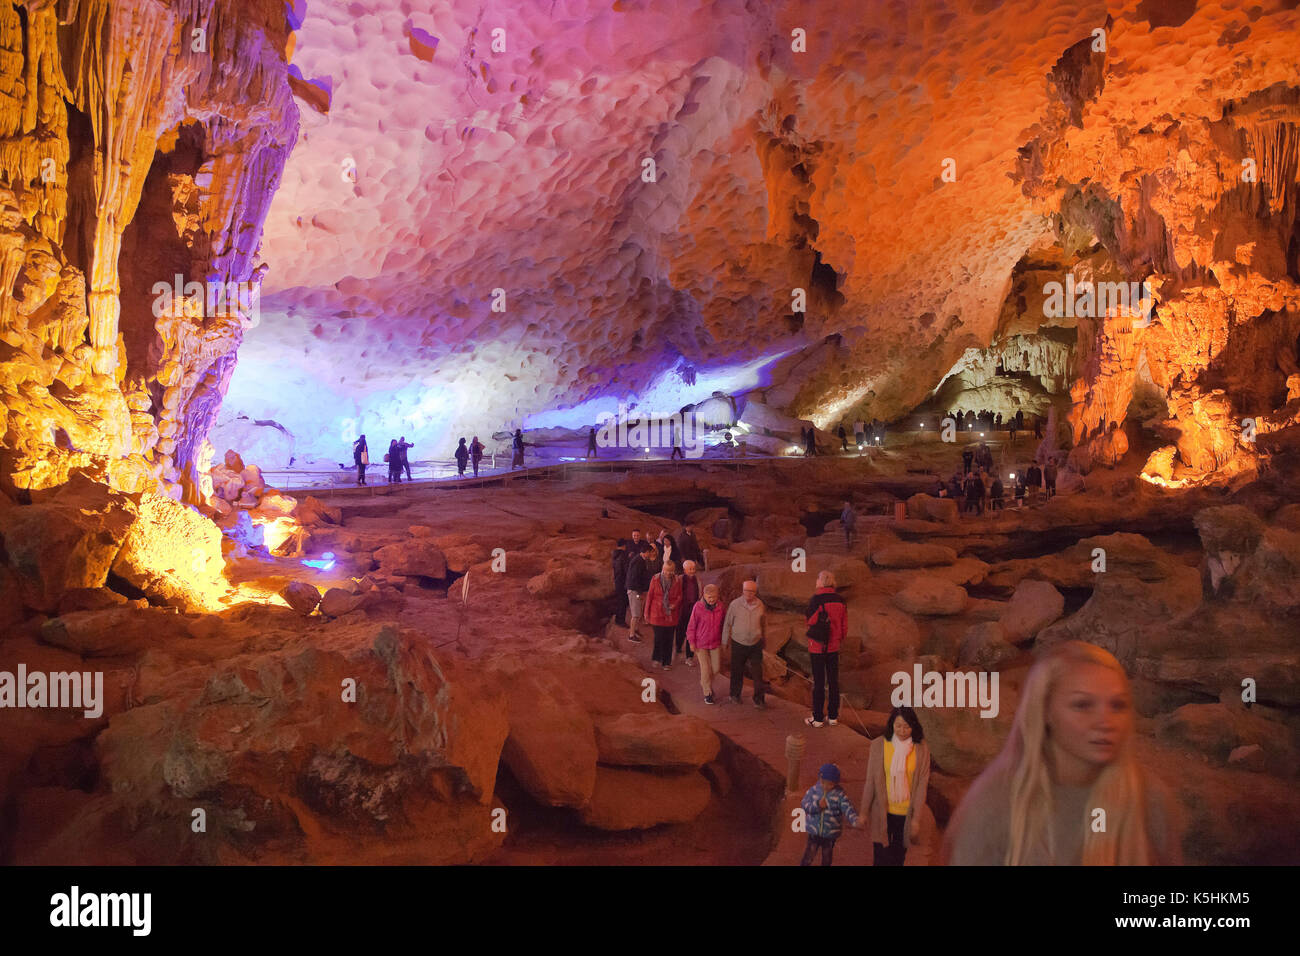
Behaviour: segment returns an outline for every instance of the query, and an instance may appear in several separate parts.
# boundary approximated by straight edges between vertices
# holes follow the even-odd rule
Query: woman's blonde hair
[[[1051,698],[1063,675],[1077,666],[1098,665],[1120,675],[1126,692],[1130,686],[1126,672],[1113,655],[1099,646],[1080,641],[1068,641],[1055,647],[1033,665],[1026,679],[1012,730],[1000,758],[1011,763],[1009,838],[1005,863],[1010,866],[1024,864],[1033,848],[1042,840],[1056,863],[1060,863],[1050,824],[1054,795],[1048,756],[1051,744],[1046,720]],[[1079,826],[1084,828],[1083,865],[1148,865],[1153,856],[1146,828],[1146,791],[1134,752],[1134,734],[1130,732],[1121,743],[1114,760],[1103,768],[1092,785]],[[1105,810],[1105,826],[1102,832],[1093,831],[1093,809]]]
[[[664,560],[662,567],[662,572],[668,574],[676,574],[677,570],[676,564],[671,560]]]

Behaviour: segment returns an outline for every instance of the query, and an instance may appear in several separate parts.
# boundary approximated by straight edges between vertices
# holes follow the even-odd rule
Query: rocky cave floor
[[[809,703],[808,662],[801,612],[821,568],[833,568],[849,603],[850,633],[841,657],[841,690],[854,715],[829,738],[849,762],[864,762],[868,742],[854,731],[880,732],[895,670],[989,669],[1001,673],[1000,715],[931,708],[920,713],[935,760],[925,842],[932,846],[966,788],[1002,744],[1035,649],[1079,637],[1112,649],[1133,676],[1142,760],[1178,794],[1187,863],[1300,863],[1300,689],[1296,647],[1300,562],[1300,491],[1294,471],[1278,469],[1237,492],[1159,489],[1138,479],[1142,448],[1047,503],[994,515],[952,516],[940,500],[912,498],[960,460],[952,445],[893,436],[890,447],[865,457],[655,464],[474,488],[422,485],[342,491],[314,504],[305,557],[335,556],[328,570],[255,553],[229,556],[226,575],[242,594],[283,595],[202,614],[148,606],[119,581],[63,599],[57,613],[26,615],[0,642],[0,670],[103,670],[106,705],[96,720],[58,711],[14,710],[0,748],[0,859],[7,863],[310,863],[683,864],[780,862],[789,818],[778,739],[733,731],[757,712],[699,706],[696,671],[674,668],[654,702],[644,700],[648,647],[631,646],[611,623],[610,547],[617,537],[694,523],[725,601],[754,573],[773,617],[765,668],[777,700],[773,728],[801,717]],[[836,517],[847,497],[861,514],[858,541],[846,550]],[[1242,704],[1243,679],[1255,680],[1259,703]],[[861,766],[847,767],[850,796],[860,793]],[[806,570],[792,570],[792,549],[806,549]],[[993,446],[1000,464],[1015,461],[1014,450]]]

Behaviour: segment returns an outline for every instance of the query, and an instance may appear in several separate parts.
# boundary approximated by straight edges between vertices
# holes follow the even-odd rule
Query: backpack
[[[825,603],[823,602],[818,609],[817,617],[807,630],[807,637],[810,642],[815,641],[822,644],[824,648],[828,648],[831,635],[831,629]]]

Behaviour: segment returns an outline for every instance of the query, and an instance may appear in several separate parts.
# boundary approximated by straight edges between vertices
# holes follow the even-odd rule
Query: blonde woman
[[[904,866],[907,847],[917,842],[922,808],[926,801],[930,771],[930,754],[919,719],[911,707],[895,707],[890,714],[883,734],[871,742],[867,763],[867,775],[861,803],[873,843],[873,866]]]
[[[1134,715],[1128,678],[1118,661],[1102,648],[1075,640],[1054,647],[1033,666],[1026,680],[1014,725],[1002,751],[976,781],[951,820],[942,855],[952,865],[1167,865],[1180,863],[1171,802],[1162,785],[1147,773],[1134,751]]]

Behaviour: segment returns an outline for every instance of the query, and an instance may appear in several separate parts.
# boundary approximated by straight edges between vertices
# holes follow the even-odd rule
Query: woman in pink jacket
[[[669,669],[673,650],[673,637],[682,612],[682,581],[676,574],[676,566],[674,562],[665,558],[661,571],[652,577],[646,602],[645,615],[647,622],[651,624],[654,632],[654,645],[652,662],[659,663],[663,670]]]
[[[715,703],[712,691],[712,678],[719,672],[721,637],[727,609],[721,604],[719,590],[716,585],[710,584],[704,588],[702,597],[692,609],[687,630],[687,639],[699,662],[701,684],[707,705]]]

